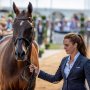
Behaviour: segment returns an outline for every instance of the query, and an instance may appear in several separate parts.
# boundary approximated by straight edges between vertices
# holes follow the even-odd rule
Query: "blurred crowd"
[[[35,30],[35,36],[37,41],[39,45],[42,45],[44,43],[46,45],[47,45],[52,42],[52,32],[63,33],[73,32],[80,33],[81,30],[83,34],[87,34],[88,37],[86,38],[90,38],[90,20],[88,19],[89,20],[85,20],[85,18],[83,16],[78,18],[75,14],[71,19],[68,19],[70,20],[64,18],[60,19],[51,20],[50,18],[44,17],[38,17],[34,18]],[[14,18],[10,17],[1,16],[0,19],[0,38],[2,38],[4,34],[6,34],[8,32],[12,32],[12,27],[13,19]]]
[[[10,17],[1,16],[0,19],[0,38],[4,37],[3,36],[8,34],[9,31],[9,34],[12,30],[12,27],[13,19],[14,18]]]
[[[63,33],[75,32],[76,33],[82,34],[83,36],[86,35],[88,40],[89,40],[90,36],[90,20],[88,19],[89,20],[85,20],[85,19],[82,14],[82,17],[78,18],[77,16],[73,16],[70,20],[65,19],[61,19],[60,21],[60,19],[56,19],[55,21],[50,20],[52,19],[47,18],[43,20],[42,18],[38,17],[35,21],[35,28],[37,32],[37,40],[40,46],[43,42],[46,44],[50,43],[51,41],[52,43],[52,32]]]

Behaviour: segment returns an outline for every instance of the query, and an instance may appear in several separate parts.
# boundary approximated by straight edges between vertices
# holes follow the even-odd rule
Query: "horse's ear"
[[[29,1],[28,8],[28,15],[31,16],[32,16],[32,14],[33,8],[31,3]]]
[[[18,8],[17,7],[13,1],[13,8],[14,12],[16,15],[17,16],[20,12]]]

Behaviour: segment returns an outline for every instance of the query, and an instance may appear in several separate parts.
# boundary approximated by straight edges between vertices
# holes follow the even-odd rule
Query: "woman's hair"
[[[66,35],[65,35],[64,39],[70,39],[70,40],[73,44],[77,43],[77,48],[80,53],[84,56],[88,55],[87,54],[87,51],[85,43],[82,36],[80,34],[70,33]]]

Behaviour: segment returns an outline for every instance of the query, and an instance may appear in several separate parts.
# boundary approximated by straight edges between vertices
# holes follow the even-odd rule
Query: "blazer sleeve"
[[[63,76],[62,78],[61,67],[61,63],[60,65],[55,74],[56,75],[51,75],[41,70],[40,71],[39,75],[37,76],[40,78],[44,80],[48,81],[52,83],[56,83],[61,80],[62,80]]]
[[[85,76],[87,80],[89,88],[90,88],[90,60],[87,60],[87,61],[84,66]]]

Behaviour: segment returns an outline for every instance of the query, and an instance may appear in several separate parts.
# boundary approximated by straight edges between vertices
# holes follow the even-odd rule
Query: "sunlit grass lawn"
[[[49,47],[49,49],[59,49],[63,48],[63,45],[61,44],[55,44],[51,43]]]

